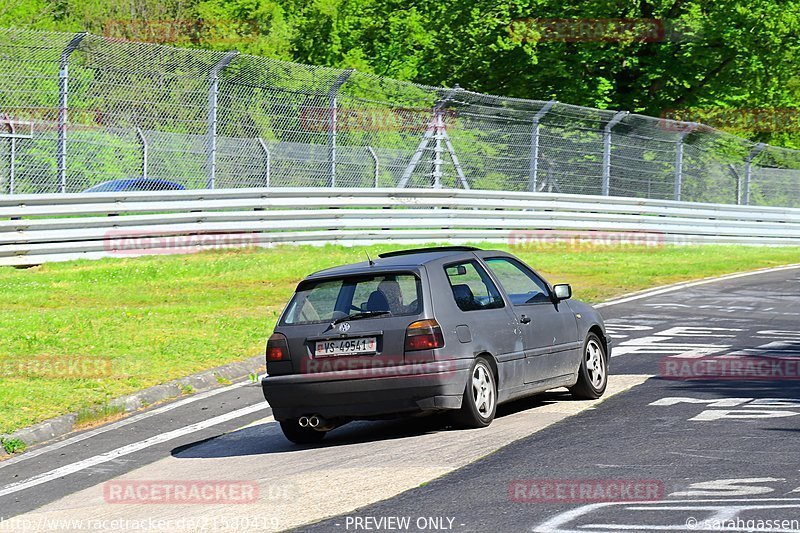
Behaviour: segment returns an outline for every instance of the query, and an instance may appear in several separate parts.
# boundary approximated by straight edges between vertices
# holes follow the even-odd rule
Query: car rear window
[[[283,324],[292,325],[328,322],[358,313],[388,311],[393,316],[418,314],[421,310],[421,290],[419,278],[410,273],[390,273],[376,275],[358,276],[307,282],[302,284],[290,302],[284,315]]]

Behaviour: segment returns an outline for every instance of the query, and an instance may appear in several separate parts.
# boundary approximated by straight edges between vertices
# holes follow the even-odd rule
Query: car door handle
[[[520,323],[525,324],[527,324],[531,322],[531,318],[525,315],[521,315],[519,321],[520,319]]]

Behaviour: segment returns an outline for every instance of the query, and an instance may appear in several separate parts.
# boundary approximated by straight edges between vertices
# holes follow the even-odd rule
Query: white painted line
[[[95,466],[167,441],[223,423],[267,408],[266,402],[259,403],[200,422],[180,428],[137,442],[126,445],[111,451],[88,458],[38,475],[28,479],[13,483],[0,488],[0,497],[27,489]]]
[[[731,274],[688,282],[682,282],[677,284],[667,285],[660,288],[649,289],[612,300],[595,304],[592,307],[601,308],[624,303],[650,297],[673,292],[687,288],[723,281],[756,275],[800,268],[800,264],[793,264],[777,267],[766,268],[747,272]]]
[[[111,430],[117,429],[186,405],[191,403],[250,384],[247,382],[241,382],[226,387],[218,388],[203,392],[124,419],[74,436],[57,442],[34,449],[0,462],[0,469],[7,466],[56,450],[87,439]]]

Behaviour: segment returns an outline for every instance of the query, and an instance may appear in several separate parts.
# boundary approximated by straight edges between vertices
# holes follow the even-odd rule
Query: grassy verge
[[[100,406],[113,397],[262,352],[275,321],[297,282],[310,272],[338,264],[363,260],[363,248],[327,247],[281,247],[268,250],[216,251],[187,256],[164,256],[48,264],[25,270],[0,268],[0,433],[6,433],[60,414]],[[588,247],[577,249],[552,244],[512,250],[554,282],[571,282],[576,298],[594,302],[627,292],[672,282],[800,261],[799,248],[718,247]],[[378,246],[368,249],[373,256],[392,247]]]

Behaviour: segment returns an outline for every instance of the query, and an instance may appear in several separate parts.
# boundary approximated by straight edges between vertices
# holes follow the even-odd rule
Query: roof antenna
[[[371,258],[367,250],[366,249],[364,250],[368,260],[369,266],[374,266],[375,264],[375,263]]]

